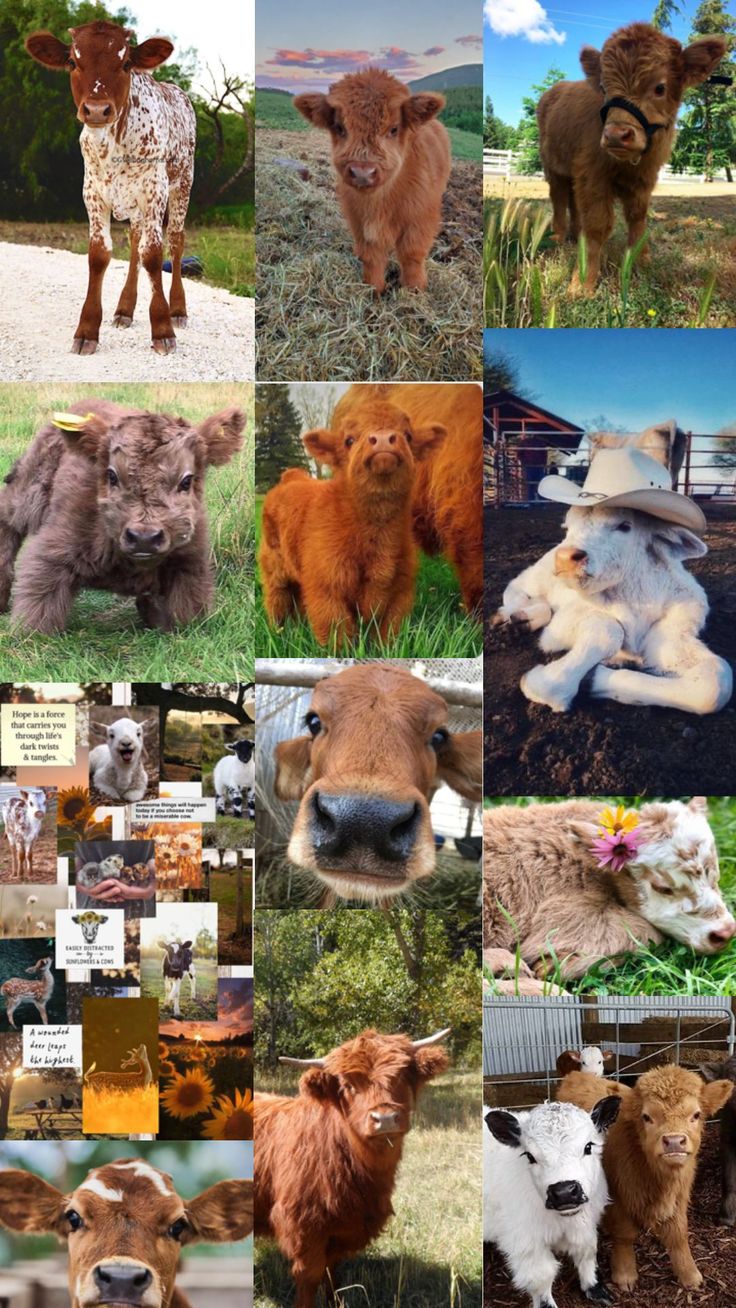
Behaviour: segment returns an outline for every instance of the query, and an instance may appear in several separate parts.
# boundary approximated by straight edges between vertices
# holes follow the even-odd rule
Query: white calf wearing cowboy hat
[[[564,541],[515,578],[506,589],[495,621],[525,624],[540,633],[539,646],[547,654],[562,653],[556,661],[535,666],[520,681],[525,697],[559,712],[568,711],[586,676],[590,675],[589,693],[628,704],[664,706],[700,714],[715,712],[724,707],[733,692],[730,665],[712,653],[698,637],[709,611],[705,591],[683,566],[683,560],[702,556],[708,551],[699,534],[705,528],[705,516],[691,499],[672,490],[668,470],[637,447],[597,450],[582,487],[560,475],[546,476],[538,486],[539,496],[569,505]]]

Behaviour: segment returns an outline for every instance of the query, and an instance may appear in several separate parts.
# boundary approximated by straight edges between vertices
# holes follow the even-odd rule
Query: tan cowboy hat
[[[560,475],[545,476],[538,485],[538,494],[544,498],[572,506],[590,508],[599,505],[631,508],[680,525],[696,532],[702,532],[706,525],[704,514],[693,500],[681,493],[672,491],[670,474],[662,464],[635,446],[599,450],[591,462],[583,487]]]

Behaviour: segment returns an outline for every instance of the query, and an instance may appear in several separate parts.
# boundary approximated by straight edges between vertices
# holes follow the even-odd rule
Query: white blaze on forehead
[[[162,1195],[171,1195],[175,1192],[167,1183],[165,1177],[157,1170],[142,1160],[134,1160],[133,1162],[123,1163],[114,1163],[109,1165],[117,1170],[132,1170],[137,1177],[149,1180]]]
[[[96,1176],[92,1172],[78,1189],[90,1191],[104,1199],[113,1202],[120,1202],[124,1199],[122,1191],[109,1188]]]
[[[125,56],[127,47],[123,45],[117,52],[118,58],[122,61]]]
[[[81,54],[77,47],[75,45],[73,48],[73,52],[74,54],[77,58],[81,58]]]

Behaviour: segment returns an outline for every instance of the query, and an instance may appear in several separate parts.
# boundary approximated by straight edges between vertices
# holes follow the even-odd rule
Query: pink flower
[[[601,868],[609,867],[614,872],[619,872],[636,856],[641,837],[638,831],[620,831],[604,834],[592,842],[591,849]]]

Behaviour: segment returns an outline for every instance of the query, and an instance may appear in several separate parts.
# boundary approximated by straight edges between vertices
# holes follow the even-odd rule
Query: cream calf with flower
[[[730,946],[736,936],[736,923],[720,892],[718,856],[704,798],[697,797],[688,802],[645,802],[638,811],[612,810],[593,800],[573,800],[522,807],[503,805],[487,810],[484,816],[484,945],[512,966],[517,946],[523,961],[543,975],[556,957],[563,978],[574,979],[602,960],[614,960],[640,947],[671,937],[686,944],[699,954],[714,954]]]

